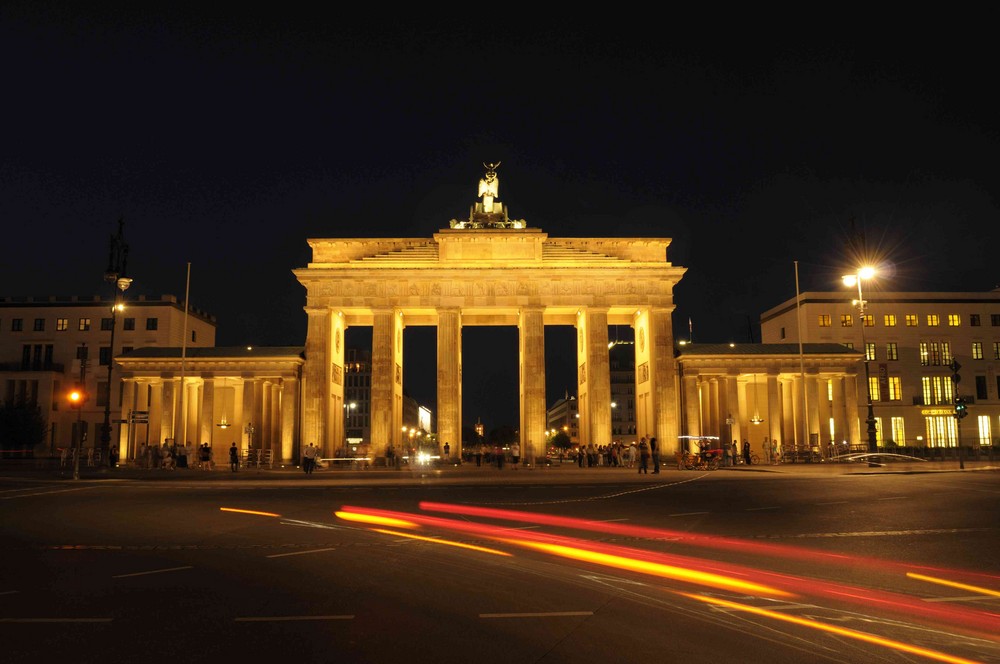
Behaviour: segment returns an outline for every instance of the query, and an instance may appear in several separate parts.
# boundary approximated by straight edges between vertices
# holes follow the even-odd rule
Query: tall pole
[[[874,413],[870,377],[870,363],[865,334],[866,316],[866,302],[863,297],[861,276],[859,274],[857,279],[858,293],[858,303],[860,318],[862,343],[864,356],[865,380],[867,399],[867,420],[868,452],[875,455],[878,451],[876,423]]]
[[[101,464],[110,463],[110,457],[112,427],[110,418],[112,397],[114,393],[113,378],[115,334],[118,308],[120,308],[119,293],[123,294],[133,280],[127,277],[127,259],[129,247],[124,239],[123,230],[123,218],[120,218],[118,232],[110,237],[109,259],[107,268],[105,272],[105,280],[112,285],[113,290],[110,343],[108,357],[107,382],[107,395],[104,413],[104,419],[101,431]]]

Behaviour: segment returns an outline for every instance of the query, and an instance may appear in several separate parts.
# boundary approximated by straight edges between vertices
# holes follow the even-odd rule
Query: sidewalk
[[[673,464],[662,463],[660,474],[639,474],[636,469],[601,466],[587,468],[568,462],[547,466],[531,466],[514,469],[506,463],[502,470],[492,466],[465,464],[366,469],[336,468],[318,469],[307,476],[299,466],[274,464],[273,468],[241,468],[235,473],[227,465],[217,466],[212,470],[185,468],[171,470],[139,468],[131,465],[124,465],[113,469],[88,465],[82,460],[79,470],[80,480],[195,481],[216,481],[229,482],[252,481],[296,480],[304,484],[328,482],[385,482],[440,480],[483,482],[503,478],[504,482],[531,483],[550,481],[618,482],[641,483],[671,482],[703,474],[722,477],[748,473],[790,476],[814,476],[904,474],[949,472],[1000,472],[1000,461],[965,461],[962,469],[958,460],[897,462],[871,468],[867,462],[845,463],[784,463],[776,465],[742,465],[720,468],[716,471],[681,471]],[[47,480],[73,480],[72,462],[60,467],[58,460],[0,459],[0,476],[9,478],[20,477]]]

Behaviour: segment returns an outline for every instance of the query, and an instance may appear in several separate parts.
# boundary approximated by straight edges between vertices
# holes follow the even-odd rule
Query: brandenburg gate
[[[344,436],[344,333],[351,325],[372,327],[371,441],[373,453],[382,454],[388,445],[403,450],[403,333],[407,326],[437,326],[437,438],[460,454],[462,425],[462,329],[471,326],[517,326],[519,334],[520,443],[527,460],[544,455],[546,422],[545,325],[574,325],[577,339],[577,389],[581,442],[604,444],[612,442],[608,325],[629,325],[634,329],[636,422],[640,435],[655,435],[662,441],[676,441],[679,433],[676,368],[672,327],[673,290],[686,270],[667,261],[668,238],[553,238],[520,220],[511,220],[498,197],[497,164],[488,164],[468,220],[454,220],[430,238],[309,239],[313,259],[294,273],[305,289],[308,323],[302,379],[301,441],[319,444],[324,456],[330,456]]]

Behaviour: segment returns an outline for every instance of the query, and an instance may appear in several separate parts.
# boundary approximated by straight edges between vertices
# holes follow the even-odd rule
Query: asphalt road
[[[708,472],[665,470],[657,476],[609,468],[492,469],[471,467],[369,472],[276,470],[154,471],[84,469],[77,481],[63,469],[0,468],[0,638],[4,662],[197,662],[207,661],[386,662],[816,662],[1000,661],[1000,470],[979,462],[959,472],[955,464],[870,469],[862,465],[741,468]]]

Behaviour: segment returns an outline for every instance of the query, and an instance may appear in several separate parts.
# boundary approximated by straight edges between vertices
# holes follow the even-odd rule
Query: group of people
[[[211,471],[213,462],[211,446],[207,442],[203,443],[197,449],[189,442],[181,446],[171,439],[167,439],[160,446],[154,445],[140,444],[136,456],[136,464],[142,468],[156,468],[170,470],[195,467]]]
[[[520,445],[516,442],[512,442],[507,449],[498,444],[493,446],[485,444],[479,445],[474,447],[473,456],[477,466],[487,465],[495,466],[502,470],[509,452],[510,462],[513,469],[517,470],[519,466],[521,458]]]
[[[620,441],[615,441],[607,445],[595,445],[591,443],[585,446],[580,446],[576,451],[576,460],[579,467],[597,467],[602,466],[626,468],[638,468],[638,473],[648,473],[651,461],[654,475],[660,472],[660,464],[659,447],[656,437],[644,436],[638,441],[627,443]]]

